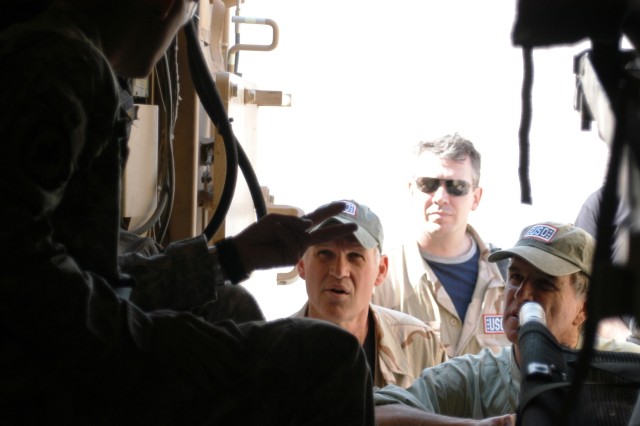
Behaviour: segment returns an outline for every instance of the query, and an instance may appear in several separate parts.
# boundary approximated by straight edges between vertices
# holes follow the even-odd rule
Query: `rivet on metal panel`
[[[256,103],[256,90],[254,89],[245,89],[244,92],[244,100],[245,104],[252,104]]]

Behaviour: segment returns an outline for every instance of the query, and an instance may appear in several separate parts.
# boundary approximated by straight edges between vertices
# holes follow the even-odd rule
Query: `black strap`
[[[590,368],[598,369],[620,377],[630,384],[634,384],[640,388],[640,365],[634,363],[618,362],[595,362],[590,364]],[[566,381],[564,382],[558,382],[550,383],[531,388],[521,394],[520,407],[526,407],[533,398],[549,390],[570,386],[570,382]],[[591,384],[606,384],[602,382],[586,380],[581,383],[586,385]]]
[[[640,365],[636,364],[627,363],[611,362],[603,362],[601,363],[591,363],[590,367],[599,369],[618,376],[625,380],[629,382],[634,383],[640,386]]]
[[[527,407],[531,400],[532,400],[539,395],[547,391],[563,387],[567,387],[571,384],[568,382],[555,382],[542,385],[538,386],[534,388],[529,388],[528,391],[522,393],[520,400],[519,407]]]

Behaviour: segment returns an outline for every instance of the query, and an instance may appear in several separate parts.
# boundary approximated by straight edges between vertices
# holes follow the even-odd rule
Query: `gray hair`
[[[468,158],[471,160],[473,185],[478,186],[480,181],[481,161],[481,154],[475,148],[472,142],[456,133],[452,135],[447,135],[431,141],[420,141],[414,148],[414,157],[419,158],[423,153],[427,152],[435,155],[442,159],[461,162]]]
[[[584,272],[580,271],[573,273],[570,277],[572,285],[573,286],[577,296],[580,298],[586,299],[589,287],[590,279]]]

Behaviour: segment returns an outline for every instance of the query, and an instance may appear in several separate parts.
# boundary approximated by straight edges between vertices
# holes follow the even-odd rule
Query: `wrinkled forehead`
[[[356,248],[360,248],[365,249],[362,245],[356,238],[353,234],[345,236],[314,245],[313,247],[341,247]]]
[[[524,270],[528,270],[536,274],[536,279],[548,280],[546,281],[554,282],[560,288],[565,285],[570,286],[578,296],[581,293],[573,287],[574,279],[574,274],[560,275],[556,276],[556,275],[549,274],[541,270],[520,256],[514,255],[509,258],[510,262],[508,268],[510,272],[523,272]]]
[[[553,275],[547,273],[541,270],[531,263],[522,257],[514,254],[509,257],[509,270],[515,270],[519,271],[526,270],[531,270],[543,278],[551,279],[558,278]]]

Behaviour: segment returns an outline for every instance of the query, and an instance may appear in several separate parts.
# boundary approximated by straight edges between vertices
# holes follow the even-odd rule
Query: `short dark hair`
[[[442,159],[457,161],[463,161],[468,157],[471,162],[472,168],[473,186],[479,186],[481,167],[481,154],[475,148],[472,142],[456,133],[432,140],[419,142],[414,148],[414,156],[417,158],[426,152],[436,155]]]

